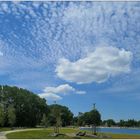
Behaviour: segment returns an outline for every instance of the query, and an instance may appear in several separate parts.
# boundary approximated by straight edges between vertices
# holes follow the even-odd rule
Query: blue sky
[[[80,112],[91,110],[94,102],[102,115],[102,119],[107,119],[112,118],[116,120],[133,118],[139,120],[140,118],[140,112],[137,110],[140,105],[140,38],[140,2],[0,2],[0,84],[22,87],[32,91],[41,97],[45,98],[49,104],[53,103],[55,100],[60,104],[68,106],[76,116]]]

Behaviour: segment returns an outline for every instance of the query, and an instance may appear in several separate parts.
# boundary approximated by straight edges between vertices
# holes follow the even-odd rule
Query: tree
[[[73,114],[69,109],[68,107],[56,104],[52,104],[54,105],[50,105],[49,108],[50,112],[51,112],[48,117],[49,119],[49,123],[52,127],[56,122],[55,120],[57,119],[53,116],[57,116],[55,115],[51,115],[53,114],[52,111],[53,113],[55,109],[57,111],[54,113],[58,112],[58,115],[60,111],[61,121],[61,125],[63,126],[67,126],[72,124],[73,120]]]
[[[54,133],[59,133],[59,128],[61,125],[61,113],[60,106],[59,105],[55,105],[55,107],[54,105],[51,111],[53,118],[55,118],[54,131]]]
[[[73,125],[76,126],[78,125],[78,117],[74,116],[76,117],[73,117]]]
[[[92,125],[92,133],[94,133],[96,135],[97,132],[96,127],[100,125],[101,121],[101,116],[98,110],[94,109],[91,111],[90,112],[90,118],[91,118],[90,122]]]
[[[108,125],[106,126],[110,127],[116,125],[115,121],[113,119],[109,119],[104,122]]]
[[[61,117],[61,113],[59,109],[57,110],[56,111],[56,133],[59,133],[59,129],[62,124]]]
[[[81,126],[85,124],[84,121],[84,113],[80,112],[78,114],[78,123],[77,121],[78,126]]]
[[[16,121],[15,108],[14,109],[13,105],[9,105],[8,108],[8,122],[11,127],[14,126],[14,125]]]
[[[8,107],[12,105],[14,107],[15,111],[16,120],[15,122],[15,126],[20,127],[25,127],[23,126],[29,127],[33,127],[37,125],[38,124],[40,124],[42,117],[44,113],[47,114],[48,112],[48,107],[46,103],[46,100],[41,98],[37,95],[32,92],[28,91],[28,90],[16,87],[4,86],[0,86],[0,103],[4,106],[5,114],[4,120],[5,118],[5,123],[4,125],[5,127],[10,125],[11,124],[11,120],[9,125],[8,116]],[[14,117],[13,118],[14,120]]]
[[[45,115],[44,113],[41,121],[41,125],[44,125],[42,126],[47,127],[48,124],[48,120],[46,114]]]
[[[82,126],[87,125],[92,125],[92,133],[96,134],[97,130],[96,131],[96,127],[100,125],[101,121],[101,116],[98,110],[96,108],[95,110],[95,106],[94,109],[89,112],[81,113],[80,114],[78,117],[78,125],[81,125],[79,126],[84,125]]]
[[[4,113],[4,109],[3,105],[0,105],[0,126],[4,126],[4,120],[5,116]]]
[[[133,119],[128,119],[130,120],[126,121],[125,126],[128,127],[133,127],[137,126],[137,121],[136,121]]]
[[[138,121],[137,122],[137,126],[140,127],[140,120]]]
[[[120,127],[124,127],[126,123],[124,120],[120,120],[119,125]]]
[[[84,114],[78,117],[78,125],[80,126],[84,126],[85,124],[85,119]]]
[[[91,123],[91,121],[92,115],[91,117],[91,112],[85,112],[83,116],[82,115],[84,122],[83,124],[88,125],[92,124]]]

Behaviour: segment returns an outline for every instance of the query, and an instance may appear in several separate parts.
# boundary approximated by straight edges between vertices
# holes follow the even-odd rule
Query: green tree
[[[41,98],[37,95],[32,92],[28,91],[28,90],[16,87],[4,86],[0,86],[0,103],[2,103],[4,107],[5,113],[5,122],[4,126],[8,126],[9,125],[8,120],[8,106],[13,105],[15,109],[15,111],[16,121],[15,126],[20,127],[25,127],[23,126],[29,127],[33,127],[37,125],[38,124],[40,124],[42,117],[44,113],[47,114],[48,112],[48,107],[46,103],[46,100]]]
[[[94,109],[92,111],[91,110],[89,114],[91,119],[90,122],[92,125],[92,134],[93,132],[96,136],[97,132],[97,128],[96,127],[100,125],[101,121],[101,116],[98,110]]]
[[[54,122],[54,133],[59,133],[59,128],[61,125],[61,107],[62,106],[58,105],[55,104],[51,110],[51,114],[53,117],[55,121]]]
[[[4,121],[5,117],[4,113],[4,109],[3,105],[0,105],[0,126],[4,126]]]
[[[140,120],[138,121],[137,122],[137,126],[140,127]]]
[[[120,120],[119,125],[120,127],[124,127],[126,124],[127,123],[123,120]]]
[[[114,126],[116,124],[114,120],[113,119],[109,119],[105,121],[108,127]]]
[[[61,111],[60,110],[56,110],[56,133],[59,133],[59,128],[60,128],[62,124],[61,117]]]
[[[55,109],[57,111],[54,113],[58,112],[58,115],[60,111],[61,121],[61,125],[63,126],[67,126],[72,124],[73,122],[73,114],[69,109],[68,107],[56,104],[52,104],[54,105],[50,105],[49,108],[50,112],[51,112],[48,117],[49,119],[49,123],[52,127],[56,122],[56,118],[54,118],[54,115],[53,117],[52,113]]]
[[[78,114],[78,123],[77,121],[78,126],[83,126],[85,124],[84,119],[84,113],[80,112]]]
[[[78,117],[76,116],[74,117],[73,118],[73,125],[76,126],[78,125]]]
[[[44,113],[41,121],[41,125],[44,125],[42,126],[47,127],[48,124],[48,120],[46,114],[45,115]]]
[[[9,105],[8,108],[8,122],[11,127],[15,125],[16,120],[15,109],[13,106],[14,105]]]
[[[130,120],[126,121],[125,126],[128,127],[136,127],[137,125],[137,121],[136,121],[133,119],[128,119]]]

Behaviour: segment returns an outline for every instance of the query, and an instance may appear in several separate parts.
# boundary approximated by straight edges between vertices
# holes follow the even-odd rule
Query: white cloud
[[[62,97],[58,95],[51,93],[48,92],[48,93],[39,94],[40,97],[45,98],[48,100],[53,100],[54,101],[63,99],[62,98]]]
[[[0,50],[0,56],[3,56],[3,54]]]
[[[43,2],[30,2],[32,3],[24,2],[19,2],[9,3],[5,2],[5,4],[0,4],[0,14],[3,14],[2,18],[3,22],[1,23],[3,27],[1,33],[1,39],[4,45],[3,49],[0,49],[4,52],[4,57],[0,57],[0,73],[8,75],[10,81],[15,82],[19,84],[24,84],[28,87],[35,84],[38,86],[32,86],[33,87],[42,89],[46,83],[53,84],[56,79],[53,74],[48,73],[48,70],[51,63],[54,66],[59,59],[63,57],[67,59],[72,62],[77,60],[83,57],[87,54],[87,50],[94,49],[98,43],[103,42],[108,43],[113,46],[123,46],[127,50],[133,52],[134,60],[136,60],[136,56],[140,59],[139,43],[140,43],[138,31],[139,29],[139,8],[137,7],[137,3],[104,3],[96,2],[86,3],[81,2],[79,3],[73,2],[67,3]],[[21,57],[28,60],[33,58],[33,62],[22,61]],[[38,70],[37,75],[35,71],[35,76],[29,74],[35,70]],[[44,80],[45,77],[50,77],[48,76],[52,75],[52,77],[48,79]],[[28,81],[30,76],[34,83]],[[23,32],[18,32],[19,27]],[[20,23],[21,20],[23,22],[20,24],[14,24],[16,23]],[[24,19],[27,15],[29,19]],[[11,22],[13,26],[8,26]],[[42,64],[42,67],[38,66],[38,64]],[[49,70],[49,71],[53,72],[53,70]],[[39,75],[41,76],[39,81]],[[43,80],[43,85],[41,84]]]
[[[78,83],[78,84],[95,82],[100,83],[105,82],[109,77],[117,75],[122,73],[126,73],[130,72],[130,65],[132,58],[132,53],[123,49],[119,49],[114,47],[97,47],[94,52],[89,53],[85,58],[81,59],[77,60],[79,61],[72,62],[66,59],[60,59],[60,60],[56,68],[56,72],[58,77],[67,81],[74,82]]]
[[[40,97],[45,98],[48,100],[59,100],[63,98],[59,95],[68,95],[69,93],[82,94],[80,95],[85,94],[87,93],[84,91],[79,91],[74,88],[71,86],[67,84],[62,84],[64,85],[60,85],[56,87],[46,87],[43,91],[43,93],[39,94]]]
[[[65,94],[63,95],[70,93],[70,92],[74,92],[76,90],[74,88],[67,84],[63,84],[65,85],[61,85],[57,87],[46,87],[44,90],[44,92],[52,93],[57,94]]]
[[[5,12],[9,12],[9,9],[7,4],[6,3],[2,3],[1,6],[1,7],[4,13]]]

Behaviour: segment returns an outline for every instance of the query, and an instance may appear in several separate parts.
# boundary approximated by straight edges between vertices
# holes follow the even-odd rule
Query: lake
[[[98,132],[111,133],[124,134],[140,134],[140,129],[126,128],[113,128],[109,127],[111,128],[97,128]],[[92,128],[79,128],[82,130],[87,130],[92,131]]]

